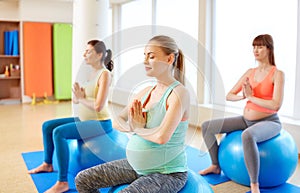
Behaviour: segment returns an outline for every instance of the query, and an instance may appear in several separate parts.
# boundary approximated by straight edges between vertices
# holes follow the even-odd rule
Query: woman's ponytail
[[[179,53],[175,54],[176,59],[174,63],[174,78],[180,82],[184,85],[185,82],[184,79],[185,70],[184,65],[184,56],[181,50],[179,49],[178,48],[178,52]]]
[[[106,49],[106,56],[104,60],[104,64],[109,71],[112,71],[114,67],[114,64],[111,58],[112,58],[112,52],[109,48],[107,51]]]
[[[97,40],[91,40],[87,43],[92,46],[93,46],[97,54],[101,53],[102,55],[102,56],[101,62],[104,62],[105,67],[110,71],[112,71],[114,66],[114,64],[112,60],[112,51],[110,49],[106,50],[106,47],[103,41]]]

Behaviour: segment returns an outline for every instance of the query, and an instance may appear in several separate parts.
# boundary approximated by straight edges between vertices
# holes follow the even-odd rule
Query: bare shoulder
[[[285,76],[284,72],[282,70],[278,69],[276,69],[274,76],[274,81],[283,81]]]
[[[277,77],[277,75],[280,76],[284,76],[284,72],[282,70],[278,69],[277,68],[275,72]]]
[[[99,80],[110,79],[111,77],[111,73],[107,70],[103,70],[100,75],[99,78]]]
[[[243,76],[248,76],[246,77],[251,76],[249,75],[253,72],[254,68],[249,68],[244,74]]]
[[[175,88],[177,91],[178,92],[185,94],[189,94],[189,93],[188,89],[183,85],[181,84],[176,87]]]
[[[190,95],[188,89],[184,86],[181,84],[176,87],[174,89],[171,96],[173,97],[171,98],[178,98],[182,100],[182,99],[189,100]]]

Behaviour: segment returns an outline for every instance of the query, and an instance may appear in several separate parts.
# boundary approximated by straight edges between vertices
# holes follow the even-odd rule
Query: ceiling
[[[133,0],[110,0],[110,3],[113,4],[123,4],[131,1],[135,1]],[[0,0],[0,2],[16,2],[23,1],[25,0]],[[71,2],[75,1],[73,0],[53,0],[56,1]],[[43,0],[46,1],[50,1],[48,0]],[[40,1],[42,0],[38,0]]]

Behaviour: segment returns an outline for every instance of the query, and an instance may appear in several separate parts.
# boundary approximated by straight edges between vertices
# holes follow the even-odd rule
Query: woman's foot
[[[198,172],[200,175],[215,174],[219,174],[221,173],[221,169],[220,169],[219,165],[211,165],[211,166],[205,169]]]
[[[61,193],[65,192],[69,190],[69,187],[68,182],[63,182],[57,181],[55,185],[54,185],[44,193]]]
[[[33,169],[28,171],[29,174],[32,174],[46,172],[53,172],[53,166],[52,164],[48,164],[44,162],[45,163],[43,163],[39,166]]]
[[[259,184],[257,183],[251,183],[250,188],[251,186],[251,193],[260,193],[259,186]]]

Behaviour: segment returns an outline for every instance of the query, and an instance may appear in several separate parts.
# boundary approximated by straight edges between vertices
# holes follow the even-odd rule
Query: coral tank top
[[[254,76],[257,69],[257,68],[252,69],[252,73],[250,74],[249,81],[253,91],[253,95],[258,98],[269,100],[271,100],[273,96],[274,85],[273,82],[273,77],[277,67],[273,66],[269,73],[263,80],[259,82],[255,81]],[[253,103],[251,101],[247,101],[246,107],[245,108],[251,109],[259,112],[268,113],[272,114],[277,112],[277,111],[266,108]]]

